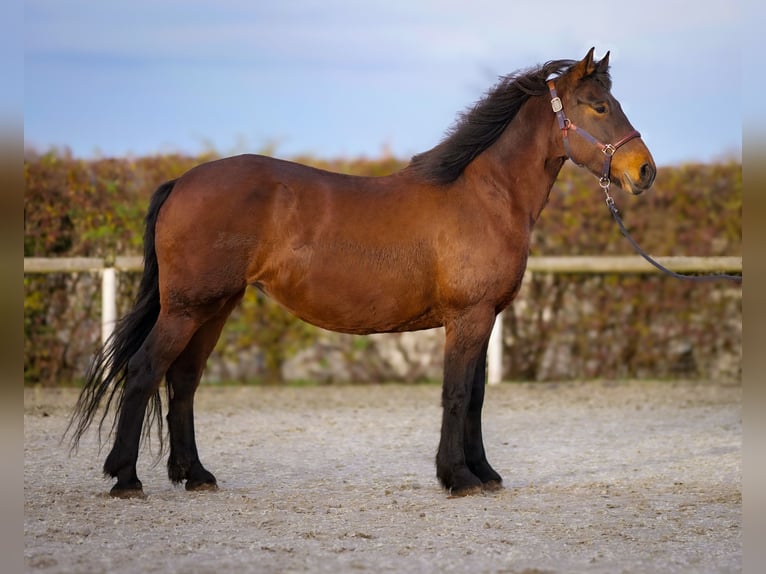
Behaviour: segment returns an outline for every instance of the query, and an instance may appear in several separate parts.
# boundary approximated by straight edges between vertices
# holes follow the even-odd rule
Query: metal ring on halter
[[[602,150],[604,154],[611,157],[612,156],[616,153],[616,147],[611,144],[605,144]]]
[[[599,178],[599,184],[602,189],[607,190],[610,186],[611,182],[609,177],[607,176],[603,176]]]

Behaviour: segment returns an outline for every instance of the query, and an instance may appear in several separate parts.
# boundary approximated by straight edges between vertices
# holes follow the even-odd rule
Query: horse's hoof
[[[473,495],[481,494],[483,491],[482,485],[474,485],[461,488],[451,488],[448,498],[451,499],[456,498],[460,498]]]
[[[140,499],[147,498],[142,488],[120,488],[116,486],[110,490],[110,496],[114,498],[127,499],[136,498]]]
[[[483,490],[487,492],[494,492],[502,490],[504,487],[501,480],[491,480],[483,483]]]
[[[193,491],[197,492],[202,491],[217,491],[218,487],[216,482],[193,482],[187,480],[184,488],[188,491]]]

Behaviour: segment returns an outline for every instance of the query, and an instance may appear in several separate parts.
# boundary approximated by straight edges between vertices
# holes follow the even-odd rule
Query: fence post
[[[117,319],[116,302],[116,293],[117,285],[116,270],[114,266],[114,258],[106,258],[104,262],[104,267],[101,273],[102,277],[102,317],[101,326],[102,344],[106,344],[106,342],[112,333]]]
[[[488,384],[492,385],[500,383],[502,379],[503,349],[503,339],[502,334],[503,328],[503,314],[499,313],[496,317],[490,337],[488,346],[487,357],[487,380]]]

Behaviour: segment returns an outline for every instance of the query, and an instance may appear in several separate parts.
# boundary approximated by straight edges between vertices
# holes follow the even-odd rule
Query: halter
[[[568,156],[576,165],[582,167],[582,164],[576,161],[572,155],[569,143],[568,134],[570,130],[579,134],[590,143],[596,146],[601,150],[605,157],[602,173],[599,179],[599,184],[608,196],[608,189],[611,183],[610,176],[611,162],[613,156],[619,148],[632,139],[640,137],[640,133],[634,129],[615,144],[605,144],[601,142],[585,130],[578,127],[569,120],[563,110],[563,105],[556,91],[553,80],[548,80],[547,84],[549,88],[551,96],[551,106],[556,115],[561,132],[565,149]]]

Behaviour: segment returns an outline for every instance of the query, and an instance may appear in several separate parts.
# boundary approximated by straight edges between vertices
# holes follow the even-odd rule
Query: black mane
[[[436,184],[447,184],[456,180],[472,160],[495,142],[513,119],[524,102],[531,96],[542,95],[548,91],[546,81],[549,76],[565,73],[577,62],[571,60],[556,60],[537,67],[505,76],[493,87],[471,108],[462,113],[441,142],[431,150],[415,155],[407,169],[415,172],[426,180]]]

